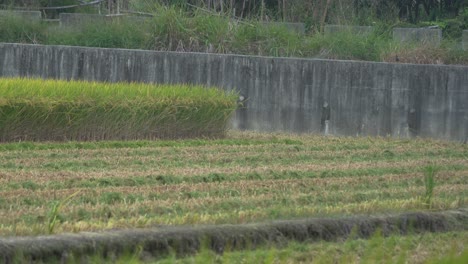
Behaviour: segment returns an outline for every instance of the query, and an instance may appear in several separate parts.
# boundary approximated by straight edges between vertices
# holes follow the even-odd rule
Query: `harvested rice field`
[[[163,141],[123,141],[40,143],[25,142],[0,144],[0,234],[3,238],[135,228],[160,228],[180,226],[262,223],[277,220],[289,220],[322,217],[337,218],[359,215],[388,215],[416,211],[432,212],[466,208],[468,203],[468,144],[424,139],[411,139],[331,137],[306,135],[265,134],[229,131],[226,138],[211,140],[198,139]],[[298,258],[294,262],[307,261],[308,254],[299,254],[295,248],[310,247],[293,245],[267,254],[280,257],[284,250]],[[465,231],[457,233],[455,254],[466,250],[463,245],[468,235]],[[452,240],[445,235],[441,243]],[[328,250],[336,250],[334,243]],[[359,260],[359,254],[352,257]]]

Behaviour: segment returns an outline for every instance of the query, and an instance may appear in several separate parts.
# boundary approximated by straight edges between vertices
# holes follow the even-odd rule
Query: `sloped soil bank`
[[[341,218],[316,218],[265,223],[238,225],[221,225],[190,227],[161,227],[150,229],[120,230],[95,233],[88,232],[76,234],[67,234],[32,237],[17,237],[0,239],[0,263],[12,263],[19,258],[31,262],[65,261],[72,255],[77,259],[86,260],[86,256],[97,254],[105,258],[113,258],[123,253],[129,253],[139,250],[146,256],[159,257],[174,252],[180,255],[192,254],[204,247],[210,248],[219,253],[228,250],[248,249],[267,244],[280,244],[290,241],[310,242],[322,240],[331,241],[347,238],[351,235],[357,238],[367,238],[379,230],[385,235],[396,234],[402,235],[426,232],[444,232],[468,229],[468,208],[439,212],[415,212],[384,216],[360,216]]]

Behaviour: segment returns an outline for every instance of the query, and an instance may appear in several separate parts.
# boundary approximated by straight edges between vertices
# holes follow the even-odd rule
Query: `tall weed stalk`
[[[425,188],[424,203],[430,210],[432,207],[432,202],[434,189],[436,185],[435,180],[435,176],[438,170],[437,167],[433,166],[429,166],[424,169],[424,182]]]
[[[68,205],[73,198],[74,197],[79,194],[80,191],[77,191],[64,199],[58,202],[54,203],[49,214],[48,228],[48,232],[49,234],[53,234],[56,226],[59,221],[59,215],[61,210],[64,206]]]

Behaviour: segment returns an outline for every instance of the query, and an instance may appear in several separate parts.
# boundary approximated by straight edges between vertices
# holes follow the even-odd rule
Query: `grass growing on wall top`
[[[227,120],[236,107],[236,97],[234,93],[226,93],[218,89],[199,86],[177,85],[158,85],[131,83],[119,83],[115,84],[94,82],[27,79],[0,79],[0,141],[39,140],[78,140],[141,139],[222,136],[225,130]]]
[[[295,57],[375,61],[427,64],[468,64],[468,53],[461,48],[458,41],[443,40],[441,47],[428,47],[424,45],[408,45],[393,41],[391,35],[393,25],[385,24],[375,25],[376,30],[370,35],[361,35],[348,32],[327,35],[316,32],[305,35],[298,34],[281,25],[265,24],[255,20],[235,21],[227,17],[198,12],[190,14],[173,7],[157,9],[152,18],[141,19],[127,18],[104,18],[99,22],[93,21],[83,22],[76,26],[62,27],[35,22],[16,16],[0,17],[0,42],[10,42],[55,45],[65,45],[110,48],[118,48],[188,52],[200,52],[285,57]]]

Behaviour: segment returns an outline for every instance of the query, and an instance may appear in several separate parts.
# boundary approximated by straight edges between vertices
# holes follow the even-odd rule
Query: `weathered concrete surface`
[[[87,23],[102,23],[108,20],[109,20],[109,18],[105,16],[97,14],[86,14],[86,15],[75,13],[61,13],[60,12],[59,17],[60,23],[59,21],[60,26],[64,26],[68,27],[75,26],[80,26]]]
[[[442,38],[442,29],[418,28],[393,28],[393,39],[400,42],[412,42],[428,44],[436,46],[440,45]]]
[[[327,34],[335,34],[341,32],[348,32],[356,34],[364,35],[368,35],[372,33],[374,29],[372,26],[356,26],[336,25],[325,25],[324,29],[324,33]]]
[[[462,34],[462,47],[464,50],[468,50],[468,30],[464,30]]]
[[[137,23],[144,22],[149,22],[152,18],[127,15],[110,16],[95,14],[68,13],[59,13],[59,21],[60,26],[65,27],[79,27],[91,23],[95,24],[97,26],[104,24],[102,23],[107,23],[115,21],[123,21],[121,20],[129,21]]]
[[[291,31],[295,32],[299,34],[305,34],[305,24],[303,23],[284,22],[283,22],[265,22],[262,24],[269,26],[267,25],[281,26],[286,28]]]
[[[186,83],[203,84],[221,87],[227,90],[236,90],[247,99],[244,104],[245,108],[238,110],[231,122],[232,128],[262,131],[274,131],[322,133],[327,119],[331,135],[373,135],[404,137],[418,136],[468,141],[468,67],[458,66],[422,65],[284,58],[258,57],[231,55],[163,52],[133,50],[12,44],[0,44],[0,76],[12,76],[109,81],[136,81],[156,83]]]
[[[39,20],[42,18],[41,12],[39,11],[25,11],[7,10],[0,10],[0,16],[9,16],[13,15],[14,16],[18,16],[26,19]]]

